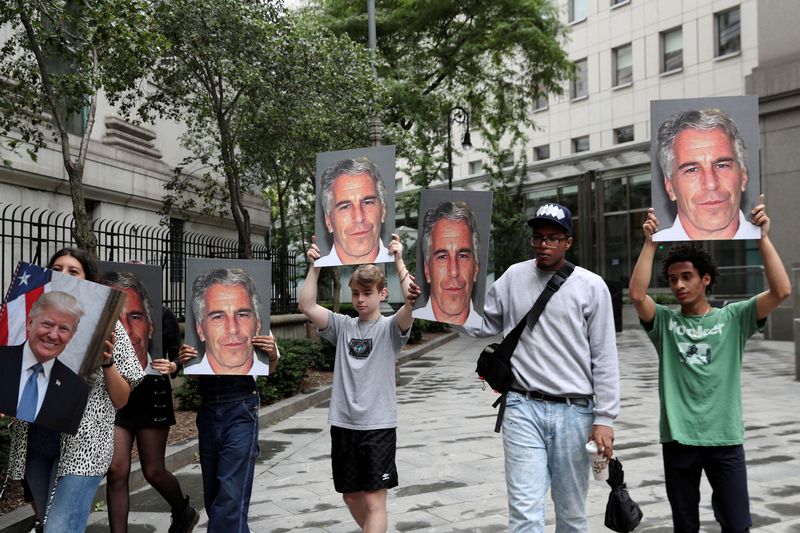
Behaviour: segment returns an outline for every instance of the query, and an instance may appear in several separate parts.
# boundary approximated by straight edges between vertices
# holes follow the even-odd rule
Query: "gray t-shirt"
[[[321,337],[336,345],[336,353],[333,382],[328,421],[329,425],[356,430],[367,430],[393,428],[397,426],[395,382],[395,362],[398,354],[409,338],[410,329],[403,334],[393,317],[381,317],[375,321],[360,321],[356,318],[328,311],[328,328],[318,331]]]

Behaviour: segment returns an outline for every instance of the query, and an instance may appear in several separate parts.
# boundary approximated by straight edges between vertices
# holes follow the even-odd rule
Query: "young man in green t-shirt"
[[[743,445],[744,427],[742,417],[740,374],[743,349],[748,338],[763,326],[766,318],[791,292],[790,279],[777,252],[768,235],[771,222],[765,213],[763,194],[753,212],[753,223],[761,227],[760,247],[768,289],[746,301],[730,304],[720,309],[712,308],[707,299],[719,273],[711,256],[698,244],[684,243],[673,246],[664,260],[663,272],[680,306],[680,311],[656,304],[647,293],[651,278],[656,245],[651,238],[658,229],[658,222],[651,207],[643,226],[645,242],[632,275],[629,292],[641,322],[658,353],[659,361],[660,435],[662,446],[666,488],[672,511],[674,531],[697,532],[699,528],[700,475],[705,472],[713,491],[712,506],[723,531],[737,532],[748,531],[751,525]]]

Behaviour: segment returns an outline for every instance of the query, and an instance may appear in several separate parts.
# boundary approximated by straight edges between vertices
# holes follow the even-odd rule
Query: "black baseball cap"
[[[529,226],[534,227],[541,222],[547,222],[554,223],[563,228],[568,236],[572,236],[573,230],[573,225],[571,211],[565,206],[555,203],[547,203],[537,207],[534,217],[527,221]]]

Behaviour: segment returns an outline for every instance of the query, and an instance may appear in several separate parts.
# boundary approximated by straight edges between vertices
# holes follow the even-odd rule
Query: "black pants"
[[[712,506],[715,518],[721,525],[723,533],[744,532],[749,531],[752,523],[750,513],[744,450],[742,445],[724,446],[691,446],[669,441],[662,446],[667,494],[671,507],[675,532],[690,532],[695,533],[699,531],[700,476],[703,470],[712,488]]]

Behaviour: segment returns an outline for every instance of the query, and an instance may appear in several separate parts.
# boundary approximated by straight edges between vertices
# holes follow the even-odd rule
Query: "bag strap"
[[[517,344],[526,325],[533,329],[545,307],[552,297],[561,287],[574,270],[575,266],[569,262],[565,262],[561,269],[553,274],[546,286],[526,316],[522,318],[513,330],[505,337],[501,343],[502,348],[501,353],[507,353],[506,362],[510,363],[511,356]]]
[[[561,269],[553,274],[542,292],[530,310],[501,342],[501,348],[509,348],[499,352],[508,355],[500,356],[510,367],[510,360],[523,331],[526,325],[533,329],[545,307],[552,297],[561,287],[574,270],[575,266],[569,262],[565,262]],[[494,403],[493,407],[499,406],[494,432],[500,433],[506,405],[507,393],[503,393]]]

